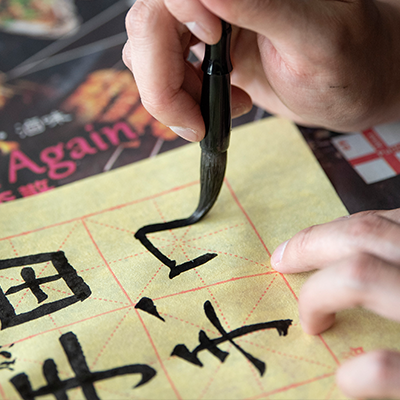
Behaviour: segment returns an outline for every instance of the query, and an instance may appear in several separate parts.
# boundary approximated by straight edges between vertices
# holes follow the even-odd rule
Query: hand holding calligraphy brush
[[[146,234],[192,225],[201,220],[211,209],[218,197],[224,178],[227,160],[227,151],[229,144],[231,125],[231,109],[230,98],[231,94],[230,75],[232,69],[230,54],[231,25],[222,20],[222,35],[220,41],[214,45],[206,45],[206,49],[202,67],[204,73],[201,100],[201,111],[205,123],[206,131],[204,139],[200,143],[201,149],[200,188],[200,198],[197,208],[190,217],[163,223],[148,225],[138,230],[135,235],[147,249],[155,255],[159,260],[168,265],[169,259],[156,249],[146,237]]]

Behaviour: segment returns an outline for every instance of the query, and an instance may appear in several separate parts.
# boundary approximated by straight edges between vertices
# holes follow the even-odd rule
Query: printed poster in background
[[[19,77],[21,64],[27,61],[40,60],[57,53],[65,47],[78,42],[80,38],[92,42],[104,37],[109,37],[117,33],[125,32],[124,23],[124,15],[134,1],[126,0],[0,0],[0,71],[7,75],[5,79]],[[107,23],[119,13],[121,17],[111,25]],[[101,33],[97,28],[102,25]]]
[[[391,209],[400,207],[400,161],[399,156],[400,126],[399,122],[379,126],[360,132],[345,134],[328,131],[324,129],[312,129],[301,127],[300,130],[349,212],[354,213],[367,210],[382,209]]]
[[[69,33],[78,27],[80,22],[73,0],[2,0],[0,7],[0,29],[10,33],[21,34],[31,36],[36,36],[48,38],[56,38]]]
[[[344,157],[353,167],[365,182],[366,184],[370,184],[394,177],[400,173],[400,123],[394,123],[392,124],[382,125],[359,132],[334,138],[331,141]]]
[[[187,143],[149,115],[142,105],[132,74],[126,69],[121,60],[122,44],[112,48],[73,60],[32,74],[9,84],[7,93],[0,98],[0,203],[46,191],[58,186],[127,164]]]

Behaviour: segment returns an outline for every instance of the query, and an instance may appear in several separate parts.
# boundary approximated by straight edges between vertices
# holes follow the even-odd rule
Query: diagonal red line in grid
[[[7,400],[7,398],[5,394],[5,392],[1,383],[0,384],[0,393],[1,397],[3,400]]]
[[[68,233],[59,247],[58,250],[59,251],[66,242],[76,228],[78,224],[78,222],[76,222]],[[19,302],[16,304],[15,308],[17,308],[22,301],[29,292],[29,289],[26,289],[26,290],[22,292]],[[40,277],[51,263],[52,262],[47,262],[39,272],[38,271],[37,277]]]
[[[184,239],[187,234],[191,231],[193,225],[191,225],[186,227],[185,226],[185,230],[183,234],[180,239],[181,242],[184,242]]]
[[[263,384],[260,378],[259,373],[251,362],[246,358],[246,361],[249,368],[261,392],[262,391],[264,390]],[[205,393],[209,388],[214,380],[215,380],[217,372],[219,372],[219,369],[222,364],[222,362],[221,362],[215,373],[214,373],[206,386],[206,389],[204,389],[202,394],[199,398],[203,397]],[[229,354],[232,350],[236,350],[233,345],[232,343],[228,342],[229,344],[227,349],[226,350]]]
[[[99,222],[92,219],[87,218],[86,221],[87,221],[94,224],[108,228],[131,234],[133,235],[136,233],[133,231],[131,231],[124,228],[122,228],[104,223]]]
[[[137,300],[143,293],[148,287],[154,279],[158,274],[164,265],[164,264],[161,263],[160,267],[158,269],[155,273],[143,288],[137,297],[136,297],[135,302],[135,304]],[[169,257],[173,254],[177,246],[174,246],[174,247],[171,252],[166,256]]]
[[[333,352],[332,350],[326,342],[322,335],[323,334],[319,334],[317,335],[324,345],[333,358],[337,365],[340,365],[340,362],[337,357]]]
[[[181,318],[174,315],[166,314],[168,313],[162,313],[161,311],[160,315],[167,317],[171,319],[175,319],[176,320],[192,326],[199,329],[205,331],[203,332],[208,332],[213,335],[217,335],[216,336],[220,335],[218,331],[217,330],[213,330],[211,329],[192,322]],[[172,357],[171,355],[170,358]]]
[[[62,333],[54,319],[52,315],[53,314],[49,314],[46,316],[48,316],[54,326],[54,328],[57,330],[58,329],[60,335],[62,335]]]
[[[140,314],[136,308],[135,310],[148,338],[157,358],[165,375],[173,390],[178,399],[182,399],[182,398],[174,383],[169,375],[167,370],[164,364],[152,338]]]
[[[265,351],[271,352],[271,353],[290,358],[300,361],[304,361],[304,362],[320,366],[331,370],[336,367],[331,366],[320,362],[295,355],[286,353],[273,349],[264,346],[257,343],[255,343],[250,340],[245,338],[246,337],[242,337],[237,341],[248,343]]]
[[[231,328],[219,304],[219,303],[213,294],[210,289],[211,286],[210,286],[207,287],[206,288],[213,300],[215,305],[217,306],[219,313],[222,318],[222,319],[230,331],[231,329]],[[197,268],[194,268],[193,271],[195,272],[202,283],[204,288],[205,285],[206,287],[206,284],[205,282],[198,271],[197,272]],[[187,260],[191,260],[190,259],[186,253],[182,245],[180,245],[181,248],[183,253]]]
[[[131,306],[131,304],[125,303],[120,301],[104,298],[103,298],[91,296],[89,298],[92,300],[108,302],[118,304],[129,306]],[[41,285],[45,288],[50,291],[61,293],[67,296],[71,296],[74,294],[71,292],[63,291],[49,286]]]
[[[12,278],[2,275],[0,275],[1,280],[2,279],[18,282],[19,284],[19,282],[23,282],[23,280],[22,279]]]
[[[170,239],[158,237],[157,235],[147,235],[148,239],[150,239],[152,241],[156,241],[165,242],[174,243],[176,242],[176,238]],[[165,245],[168,246],[168,245],[169,244]]]
[[[116,332],[119,328],[129,313],[130,311],[130,309],[127,310],[127,311],[120,320],[114,328],[97,355],[94,360],[90,367],[90,369],[94,368],[104,351],[114,336]]]
[[[27,336],[12,342],[12,343],[5,344],[4,346],[10,346],[11,344],[15,344],[26,341],[39,336],[52,332],[58,329],[62,330],[63,329],[91,320],[116,312],[130,308],[132,308],[132,305],[128,305],[130,306],[126,306],[111,310],[101,313],[69,323],[66,324],[58,327],[59,328],[53,328]]]
[[[231,329],[230,325],[225,316],[219,304],[219,303],[213,294],[210,289],[210,287],[215,285],[206,285],[203,279],[200,274],[195,267],[194,271],[197,275],[203,284],[203,287],[207,289],[208,293],[209,293],[218,309],[219,313],[229,330],[231,330]],[[189,260],[189,258],[186,253],[182,246],[180,245],[181,248],[183,253],[188,260]],[[254,376],[254,367],[253,369],[251,365],[250,367],[253,374]]]
[[[156,200],[153,200],[153,202],[160,217],[164,223],[167,222],[167,221],[160,208]],[[179,241],[176,235],[175,230],[171,229],[168,230],[168,231],[171,235],[173,237],[173,241],[176,242],[178,242]]]
[[[15,311],[24,299],[27,294],[28,294],[30,290],[29,289],[25,289],[22,293],[22,294],[18,302],[14,307]]]
[[[134,305],[128,294],[123,286],[116,276],[114,272],[105,258],[97,244],[92,235],[87,225],[83,219],[82,218],[82,223],[88,234],[92,242],[103,261],[105,265],[108,269],[113,277],[115,281],[128,300],[131,305]]]
[[[330,389],[328,391],[327,395],[325,396],[325,400],[329,400],[331,398],[332,394],[337,386],[336,383],[337,382],[334,382]]]
[[[142,289],[141,291],[135,299],[135,304],[137,301],[142,295],[148,287],[152,282],[154,279],[163,268],[163,264],[161,264],[157,270],[150,279],[147,283]]]
[[[202,239],[216,234],[220,233],[224,231],[231,230],[240,226],[242,226],[245,224],[243,223],[238,224],[231,226],[219,229],[219,230],[205,234],[195,238],[185,240],[184,243],[187,243],[193,241]]]
[[[239,200],[233,190],[233,189],[226,178],[225,177],[225,182],[235,201],[246,217],[254,230],[265,249],[269,255],[270,257],[271,255],[261,236],[258,232],[255,226],[241,204]],[[318,335],[318,336],[337,364],[337,365],[341,365],[338,359],[321,335]],[[298,301],[298,299],[291,286],[284,275],[280,273],[279,274],[282,278],[286,284],[288,288],[294,296],[297,301]]]
[[[159,206],[157,201],[154,198],[153,203],[154,207],[155,206],[157,212],[164,223],[167,222],[167,221],[162,212]],[[169,231],[172,232],[171,228]]]
[[[264,297],[267,292],[268,291],[275,280],[277,276],[278,275],[275,275],[270,282],[267,287],[264,291],[261,296],[248,315],[242,324],[243,325],[245,325],[249,318],[250,318],[254,311],[257,307],[261,301]]]
[[[79,222],[77,221],[72,227],[62,242],[57,250],[58,251],[60,251],[65,244],[76,228]],[[47,262],[39,272],[36,277],[40,277],[51,263],[52,262]]]
[[[221,362],[217,367],[214,372],[211,376],[211,378],[207,384],[206,384],[201,393],[199,397],[198,396],[198,400],[201,400],[205,395],[209,389],[211,385],[215,379],[220,369],[223,364]]]
[[[58,250],[59,250],[63,247],[74,231],[82,221],[76,221],[76,222],[72,227],[63,241]],[[97,298],[93,296],[90,296],[90,299],[95,300],[105,301],[113,303],[125,304],[111,299]],[[50,263],[46,263],[45,267],[42,269],[38,275],[39,276],[41,275]],[[69,293],[64,291],[63,294],[72,295],[72,293]],[[108,263],[106,263],[106,265],[110,271],[111,267],[108,267]],[[29,292],[28,288],[25,294]],[[50,289],[52,288],[48,287],[46,288]],[[86,229],[84,222],[83,224]],[[92,237],[92,241],[93,243],[93,239]],[[60,292],[59,289],[58,292]],[[104,257],[103,260],[104,262]]]
[[[203,248],[190,245],[187,244],[187,242],[183,242],[186,247],[199,250],[221,254],[233,257],[247,261],[254,264],[259,265],[266,268],[270,269],[270,267],[268,265],[251,260],[245,257],[230,253],[221,251],[215,249]]]
[[[246,361],[249,368],[260,390],[263,391],[264,389],[264,387],[260,378],[260,376],[258,370],[257,371],[255,367],[246,357]]]
[[[22,357],[18,357],[18,360],[27,363],[35,364],[43,367],[44,361],[29,359],[31,358]],[[59,371],[61,375],[66,375],[66,372],[64,371]]]
[[[105,213],[114,211],[146,201],[154,199],[158,197],[188,188],[199,183],[199,181],[197,180],[160,192],[140,199],[134,200],[121,204],[90,213],[77,217],[40,227],[26,231],[0,238],[0,241],[7,240],[37,232],[70,223],[75,221],[79,221],[95,216]]]
[[[68,233],[64,240],[59,247],[58,250],[59,251],[61,250],[70,237],[79,224],[79,221],[76,221],[76,222],[72,227],[70,231]]]
[[[237,277],[222,281],[211,284],[201,286],[186,290],[175,293],[170,294],[158,297],[153,299],[154,301],[163,299],[183,294],[194,292],[205,289],[209,288],[209,287],[221,285],[230,282],[238,280],[262,276],[273,274],[278,274],[278,272],[276,271],[271,271],[267,272],[258,274],[244,276],[240,277]]]
[[[92,214],[100,214],[102,212],[106,212],[111,210],[103,210],[103,211],[95,213]],[[22,233],[18,235],[15,236],[20,236],[20,235],[29,233],[31,232],[25,232],[23,233]],[[119,208],[120,208],[125,205],[121,205],[121,206],[114,207],[114,209]],[[285,280],[289,288],[290,288],[290,286],[287,282],[286,280]],[[58,225],[62,225],[60,224],[55,224]],[[3,239],[5,238],[1,239],[0,240],[5,240]],[[158,196],[157,194],[156,198]],[[269,250],[267,249],[266,249],[267,251]],[[69,222],[71,221],[66,221]],[[41,228],[44,229],[45,229],[45,228]],[[135,202],[137,202],[136,200]],[[45,227],[47,228],[49,227]]]
[[[78,222],[76,222],[66,236],[61,244],[58,249],[58,252],[62,248],[68,239],[76,228],[78,224]],[[49,262],[47,262],[39,272],[38,271],[37,277],[40,277],[51,263]],[[16,308],[17,308],[24,298],[29,292],[29,289],[26,289],[22,294],[22,295],[19,301],[15,307]],[[54,320],[50,317],[53,323],[56,325]]]
[[[304,381],[291,384],[284,387],[273,390],[269,392],[265,392],[261,394],[248,398],[245,400],[250,400],[268,397],[274,394],[285,392],[291,389],[299,387],[308,384],[313,383],[319,380],[325,379],[329,377],[331,377],[335,375],[335,371],[331,373],[327,373],[311,379]]]
[[[224,180],[226,185],[228,188],[234,200],[244,215],[259,239],[264,248],[269,256],[271,258],[271,254],[256,228],[254,224],[247,213],[237,197],[232,187],[226,177]]]
[[[16,257],[17,257],[19,256],[17,251],[14,245],[15,244],[13,244],[11,239],[9,239],[9,242]]]
[[[116,260],[108,261],[111,263],[115,263],[127,260],[127,259],[136,257],[144,254],[149,253],[147,250],[139,253],[138,253],[127,256]],[[96,268],[98,268],[97,266]]]
[[[161,240],[177,242],[178,241],[182,241],[191,229],[192,225],[188,226],[183,228],[185,228],[183,233],[181,237],[178,239],[176,232],[176,230],[172,229],[168,229],[171,234],[173,238],[172,240],[161,238]],[[167,220],[164,215],[157,201],[155,199],[153,202],[159,215],[163,222],[167,222]],[[157,239],[156,235],[154,238]],[[184,218],[184,216],[181,217]]]

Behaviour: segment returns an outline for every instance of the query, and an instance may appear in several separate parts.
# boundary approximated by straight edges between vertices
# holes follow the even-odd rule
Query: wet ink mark
[[[59,339],[75,377],[64,380],[60,379],[56,365],[53,359],[47,359],[43,365],[43,374],[47,384],[36,390],[33,390],[30,382],[28,376],[24,373],[19,374],[12,378],[10,381],[24,400],[33,400],[37,397],[52,394],[59,400],[68,400],[67,391],[71,389],[81,388],[86,400],[99,400],[99,399],[93,383],[118,376],[137,374],[141,374],[141,380],[133,387],[136,388],[150,381],[156,375],[156,371],[148,365],[142,364],[133,364],[98,372],[91,372],[88,366],[81,346],[75,334],[71,332],[62,335]]]
[[[197,222],[192,216],[188,218],[168,222],[144,226],[137,231],[134,236],[141,242],[143,246],[165,265],[170,268],[169,278],[171,279],[186,271],[190,270],[206,263],[218,255],[215,253],[207,253],[194,259],[179,265],[176,265],[176,261],[170,259],[157,249],[149,240],[146,235],[150,233],[154,233],[187,226]]]
[[[5,369],[12,371],[15,370],[11,367],[15,364],[16,360],[16,359],[11,360],[12,356],[12,355],[9,351],[1,350],[0,351],[0,370]],[[8,347],[10,349],[13,345],[13,344]],[[4,348],[2,347],[4,346],[0,346],[0,349]],[[2,361],[2,359],[7,359],[4,361]]]
[[[43,253],[10,259],[0,260],[0,270],[23,267],[21,270],[21,275],[25,283],[10,288],[4,293],[0,286],[0,321],[2,330],[14,326],[19,325],[58,311],[79,301],[83,301],[91,295],[91,291],[89,287],[70,264],[62,251]],[[62,279],[73,293],[73,295],[59,300],[44,304],[30,311],[17,315],[12,305],[6,296],[15,294],[24,289],[29,289],[36,298],[39,304],[48,298],[39,285]],[[33,269],[27,266],[45,262],[51,262],[57,273],[52,276],[41,278],[37,278]]]
[[[220,333],[221,337],[214,339],[210,339],[202,329],[199,333],[199,344],[192,352],[183,344],[176,345],[170,356],[177,356],[191,363],[202,367],[203,365],[198,356],[199,351],[207,350],[222,362],[224,362],[229,353],[221,350],[217,346],[222,343],[228,341],[250,361],[257,369],[262,377],[266,369],[266,364],[241,348],[240,346],[235,343],[233,339],[237,338],[256,331],[275,328],[280,336],[287,336],[288,329],[292,322],[290,319],[284,320],[279,320],[261,323],[243,326],[228,333],[224,329],[221,324],[210,301],[204,302],[204,310],[206,315],[209,320]]]
[[[135,305],[135,309],[140,309],[156,317],[165,322],[164,318],[160,316],[154,303],[153,300],[147,297],[144,297],[140,299],[140,301]]]

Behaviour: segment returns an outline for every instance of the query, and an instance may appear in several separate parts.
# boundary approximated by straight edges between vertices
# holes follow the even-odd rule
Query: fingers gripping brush
[[[230,73],[232,69],[230,57],[230,43],[232,27],[222,20],[222,35],[220,41],[214,45],[207,45],[202,66],[203,74],[203,80],[201,100],[201,109],[206,131],[204,139],[200,142],[201,150],[200,183],[200,198],[196,210],[188,218],[144,226],[136,232],[135,237],[156,257],[171,269],[169,277],[173,278],[181,273],[204,263],[215,257],[216,254],[209,253],[176,267],[176,262],[170,259],[160,252],[149,240],[146,236],[148,234],[191,225],[201,220],[210,210],[216,201],[223,183],[226,167],[231,127],[231,96]]]

